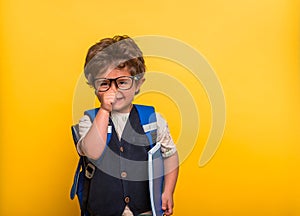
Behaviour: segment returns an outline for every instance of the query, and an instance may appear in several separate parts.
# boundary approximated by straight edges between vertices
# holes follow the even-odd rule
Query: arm
[[[174,203],[173,202],[173,195],[175,188],[178,176],[179,168],[178,156],[177,152],[171,156],[167,158],[164,159],[165,175],[164,186],[164,190],[162,196],[162,208],[166,216],[167,215],[172,215]]]
[[[166,216],[167,215],[171,215],[173,212],[173,195],[175,188],[177,180],[179,168],[179,162],[177,150],[173,140],[170,133],[167,123],[161,115],[157,114],[157,124],[158,128],[157,141],[161,143],[161,147],[162,155],[164,159],[164,169],[165,173],[164,180],[164,190],[162,196],[162,208]]]
[[[84,156],[86,156],[92,159],[96,160],[101,156],[106,145],[107,131],[109,119],[109,112],[105,110],[100,108],[95,118],[93,123],[88,131],[85,136],[81,138],[77,145],[78,145],[78,149],[80,154]]]
[[[79,141],[78,145],[79,153],[84,156],[86,156],[92,159],[96,160],[100,158],[104,150],[106,145],[107,133],[108,126],[110,113],[112,110],[112,105],[115,100],[116,91],[110,90],[102,94],[98,92],[96,93],[101,104],[101,107],[98,112],[94,120],[92,125],[89,130],[83,138]]]

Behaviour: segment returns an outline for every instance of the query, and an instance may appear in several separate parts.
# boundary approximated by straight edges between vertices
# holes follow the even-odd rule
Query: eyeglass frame
[[[93,84],[95,89],[96,90],[100,92],[104,92],[108,91],[111,87],[112,82],[114,82],[117,88],[121,90],[128,90],[132,88],[134,81],[138,81],[143,77],[143,73],[138,74],[133,76],[122,76],[115,78],[96,78],[93,80]],[[119,87],[116,81],[118,81],[116,80],[120,78],[129,78],[133,81],[132,82],[129,88],[124,89],[120,88]],[[102,79],[103,80],[109,80],[109,86],[105,91],[101,91],[97,89],[95,85],[95,81],[100,80]]]

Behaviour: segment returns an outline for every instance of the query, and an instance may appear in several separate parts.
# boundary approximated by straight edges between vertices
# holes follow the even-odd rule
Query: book
[[[164,177],[164,162],[162,156],[160,146],[161,148],[161,143],[156,143],[156,144],[148,153],[148,168],[149,182],[150,198],[153,216],[162,216],[164,212],[162,210],[162,202],[161,197],[163,189]]]

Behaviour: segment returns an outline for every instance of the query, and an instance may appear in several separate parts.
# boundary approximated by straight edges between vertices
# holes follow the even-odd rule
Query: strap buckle
[[[95,167],[92,163],[88,163],[85,169],[85,176],[89,179],[91,179],[93,176],[95,172]]]

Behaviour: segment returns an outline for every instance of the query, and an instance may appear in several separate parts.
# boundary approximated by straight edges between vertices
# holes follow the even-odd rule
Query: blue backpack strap
[[[136,104],[134,105],[138,112],[141,124],[148,139],[150,144],[150,148],[153,148],[156,143],[157,129],[157,123],[155,111],[154,107],[151,106],[139,105]]]
[[[92,122],[93,122],[95,118],[97,113],[98,113],[99,109],[100,108],[96,108],[94,109],[86,110],[84,113],[84,115],[90,116],[89,117],[91,121]]]

